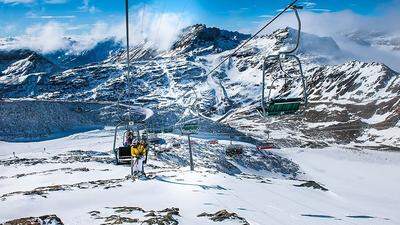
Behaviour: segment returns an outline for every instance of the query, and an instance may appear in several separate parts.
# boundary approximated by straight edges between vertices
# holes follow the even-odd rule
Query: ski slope
[[[215,223],[207,217],[198,217],[202,212],[213,213],[224,209],[235,213],[253,225],[280,224],[375,224],[400,224],[400,195],[398,191],[400,187],[400,154],[392,152],[381,152],[344,149],[334,148],[317,150],[313,149],[289,149],[273,150],[274,154],[288,158],[299,165],[301,173],[294,179],[284,175],[237,165],[242,172],[232,176],[214,169],[207,161],[212,154],[216,157],[228,145],[228,141],[221,141],[215,146],[207,146],[208,141],[194,137],[195,171],[191,172],[184,161],[180,161],[187,151],[185,138],[172,134],[163,134],[169,144],[161,147],[165,149],[177,141],[182,144],[179,150],[173,148],[167,155],[155,157],[152,153],[146,169],[149,179],[132,179],[125,177],[131,172],[128,165],[113,165],[113,156],[110,152],[113,138],[111,127],[47,141],[18,143],[0,142],[0,224],[17,218],[55,214],[66,224],[104,224],[107,218],[112,222],[117,218],[137,218],[139,224],[151,216],[144,216],[151,210],[161,215],[163,209],[179,208],[179,214],[172,217],[181,224],[197,225],[212,224],[246,224],[238,219],[230,219]],[[304,183],[304,180],[314,180],[330,191],[326,191],[310,188],[293,186]],[[253,145],[238,142],[248,149],[256,149]],[[207,152],[208,157],[199,157],[200,151]],[[128,209],[128,207],[139,207],[145,211]]]

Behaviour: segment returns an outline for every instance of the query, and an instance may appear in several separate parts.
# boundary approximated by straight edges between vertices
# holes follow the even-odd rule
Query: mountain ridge
[[[310,141],[315,145],[329,145],[337,143],[355,145],[361,142],[367,146],[369,138],[365,138],[366,133],[385,139],[374,143],[378,145],[397,146],[398,136],[386,140],[380,131],[373,130],[383,124],[383,130],[399,127],[400,100],[398,96],[400,89],[399,73],[380,63],[369,63],[352,60],[341,64],[326,65],[333,60],[331,56],[322,54],[334,51],[340,60],[348,60],[333,39],[304,34],[303,43],[298,53],[303,65],[309,86],[310,106],[303,116],[290,118],[282,117],[275,120],[261,120],[253,108],[259,105],[260,97],[261,66],[263,57],[289,48],[294,44],[295,30],[291,28],[280,29],[270,34],[258,37],[250,42],[235,54],[213,74],[206,76],[208,71],[222,59],[231,53],[247,36],[242,36],[238,33],[207,28],[203,25],[195,25],[186,29],[170,50],[160,51],[145,43],[131,47],[131,69],[133,76],[132,91],[126,94],[127,81],[124,75],[126,57],[122,49],[101,62],[89,64],[52,73],[42,72],[43,79],[34,79],[38,74],[27,74],[24,82],[8,82],[11,80],[18,81],[19,74],[0,78],[1,96],[7,98],[27,98],[84,101],[116,101],[121,96],[138,104],[163,111],[181,112],[190,107],[198,113],[211,119],[219,118],[223,115],[229,115],[221,121],[245,133],[250,133],[261,140],[266,139],[260,132],[267,129],[277,132],[283,129],[286,133],[291,133],[290,142],[282,138],[272,137],[282,146],[301,145]],[[294,79],[285,84],[281,82],[276,83],[276,90],[272,90],[272,96],[296,96],[301,92],[299,80]],[[269,64],[267,70],[267,82],[271,82],[272,77],[281,73],[277,65]],[[356,127],[357,132],[350,131],[339,135],[331,130],[339,127]],[[332,141],[320,141],[319,136],[311,135],[317,127],[327,133],[323,139]],[[289,61],[284,65],[287,70],[296,74],[294,63]],[[320,49],[318,45],[311,48],[309,43],[322,43],[326,49]]]

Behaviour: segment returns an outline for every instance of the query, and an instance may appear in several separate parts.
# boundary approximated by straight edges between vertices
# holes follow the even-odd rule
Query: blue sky
[[[25,33],[28,28],[40,24],[44,24],[50,22],[68,24],[68,29],[67,33],[78,33],[87,31],[96,23],[100,21],[106,22],[111,24],[122,20],[124,9],[124,0],[0,0],[0,36],[3,37],[19,35]],[[277,11],[290,1],[284,0],[173,0],[130,0],[130,7],[132,12],[146,5],[154,11],[185,14],[183,18],[190,18],[190,23],[204,23],[208,25],[221,27],[233,30],[245,30],[249,27],[268,20],[269,16],[276,14]],[[379,17],[389,8],[400,1],[397,0],[304,0],[299,2],[306,6],[308,11],[316,13],[324,13],[348,10],[353,12],[358,15],[375,17]]]

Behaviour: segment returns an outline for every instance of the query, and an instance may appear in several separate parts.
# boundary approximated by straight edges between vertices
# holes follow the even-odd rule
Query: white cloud
[[[0,0],[0,3],[11,4],[26,4],[35,2],[35,0]]]
[[[380,33],[386,37],[393,36],[400,37],[400,11],[388,10],[378,16],[371,16],[361,15],[349,10],[334,12],[330,12],[318,13],[307,10],[300,11],[300,15],[302,22],[302,30],[305,32],[315,34],[321,36],[332,36],[342,49],[352,53],[358,59],[366,61],[375,61],[384,63],[397,70],[400,70],[400,52],[398,52],[382,48],[382,46],[362,46],[358,43],[351,40],[345,37],[348,33],[359,32],[363,35],[367,35],[373,33]],[[297,23],[293,13],[285,13],[265,31],[269,33],[279,28],[289,26],[297,29]],[[257,25],[258,28],[253,30],[253,32],[266,23],[264,20],[264,23]],[[367,36],[361,36],[361,38],[370,38]]]
[[[64,4],[69,0],[45,0],[45,3],[50,4]]]
[[[73,45],[74,51],[80,51],[91,48],[100,41],[109,38],[113,38],[125,42],[125,21],[122,17],[120,21],[112,23],[105,21],[99,21],[94,24],[87,24],[75,25],[67,23],[63,23],[52,21],[45,23],[39,23],[28,28],[22,36],[18,37],[18,41],[8,48],[28,48],[43,52],[49,52],[70,47],[69,42],[65,37],[72,37],[79,42]],[[151,7],[147,6],[138,9],[130,13],[130,41],[131,45],[136,45],[145,43],[149,46],[164,50],[169,48],[176,39],[181,29],[191,24],[191,20],[187,15],[176,13],[160,13],[154,10]],[[34,14],[29,14],[30,17],[46,19],[73,18],[69,16],[38,16]]]
[[[31,16],[27,16],[27,18],[38,19],[72,19],[77,17],[73,15],[44,15],[40,16],[36,15],[29,15]]]
[[[305,8],[314,8],[317,4],[315,2],[305,1],[306,2],[301,2],[300,5],[301,5]]]
[[[88,0],[83,0],[83,5],[80,7],[79,8],[80,11],[85,12],[94,13],[99,11],[101,11],[94,6],[95,5],[90,5],[90,1]]]
[[[7,24],[7,25],[3,27],[3,31],[6,33],[10,33],[15,31],[17,30],[17,26],[14,24]]]
[[[130,45],[136,45],[145,43],[156,48],[165,50],[169,48],[176,39],[180,31],[191,24],[191,19],[183,14],[175,13],[159,13],[151,9],[149,6],[143,7],[130,14]],[[88,33],[81,36],[83,41],[90,45],[90,43],[95,43],[100,40],[110,37],[114,37],[121,41],[125,42],[125,21],[124,19],[114,25],[106,22],[99,22],[93,25],[92,29]]]
[[[130,21],[137,21],[132,24],[131,25],[130,29],[132,32],[133,43],[139,43],[147,41],[153,45],[161,49],[166,49],[170,47],[173,41],[175,41],[180,31],[191,24],[191,19],[183,14],[171,13],[158,13],[147,8],[142,8],[136,13]]]
[[[319,35],[334,36],[340,33],[357,30],[382,31],[392,33],[396,31],[400,31],[400,11],[387,11],[381,15],[377,16],[368,16],[357,14],[349,10],[344,11],[319,13],[308,11],[299,11],[303,26],[302,27],[303,31]],[[290,12],[284,14],[269,27],[268,31],[272,31],[286,26],[290,26],[296,28],[297,24],[294,14]]]
[[[65,25],[58,23],[54,22],[50,22],[42,25],[37,25],[30,27],[26,29],[26,33],[22,39],[21,37],[21,45],[31,49],[38,50],[44,52],[48,52],[52,51],[66,47],[66,40],[64,39],[65,33]]]
[[[274,17],[274,15],[267,14],[258,16],[260,18],[270,18]]]

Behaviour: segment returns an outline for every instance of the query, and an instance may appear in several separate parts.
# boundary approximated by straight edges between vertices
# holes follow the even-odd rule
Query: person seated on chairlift
[[[131,146],[133,144],[134,138],[134,133],[132,131],[128,131],[127,136],[126,134],[126,139],[124,144],[127,148],[127,146]]]
[[[144,174],[144,164],[146,163],[147,159],[147,143],[143,140],[142,140],[138,142],[138,143],[131,146],[131,154],[134,160],[133,164],[132,165],[132,172],[133,174],[142,173]]]

